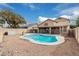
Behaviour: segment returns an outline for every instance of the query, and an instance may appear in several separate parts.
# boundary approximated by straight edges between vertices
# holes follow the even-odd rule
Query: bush
[[[8,32],[5,32],[4,35],[8,35]]]
[[[76,26],[79,27],[79,17],[78,17],[76,22]]]

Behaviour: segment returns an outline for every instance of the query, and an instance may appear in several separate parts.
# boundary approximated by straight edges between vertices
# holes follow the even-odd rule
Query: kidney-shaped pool
[[[31,41],[33,43],[46,45],[55,45],[63,43],[65,41],[63,36],[58,35],[54,35],[44,34],[26,34],[20,37],[20,38]]]

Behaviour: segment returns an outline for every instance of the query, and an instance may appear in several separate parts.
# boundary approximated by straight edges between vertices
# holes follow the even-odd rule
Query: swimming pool
[[[57,35],[53,35],[41,34],[26,34],[20,37],[23,39],[28,40],[32,42],[33,43],[41,44],[46,45],[54,45],[59,44],[64,42],[64,37]]]

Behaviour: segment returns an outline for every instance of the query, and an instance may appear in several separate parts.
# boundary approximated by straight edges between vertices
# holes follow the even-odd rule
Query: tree
[[[78,17],[76,22],[76,26],[79,27],[79,17]]]
[[[0,19],[0,26],[2,27],[5,22],[4,19],[3,20],[1,16]]]
[[[0,24],[4,24],[6,22],[2,19],[0,19]]]
[[[8,10],[0,10],[0,17],[2,17],[10,26],[10,27],[14,28],[18,28],[19,26],[19,24],[25,24],[26,23],[25,19],[21,16],[15,13]]]

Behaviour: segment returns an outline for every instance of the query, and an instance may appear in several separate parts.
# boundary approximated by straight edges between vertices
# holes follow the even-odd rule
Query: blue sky
[[[71,17],[71,22],[73,23],[72,19],[73,20],[76,20],[74,18],[79,15],[79,11],[78,13],[79,9],[79,4],[77,3],[9,3],[11,4],[7,3],[2,3],[4,4],[0,4],[0,9],[9,9],[14,12],[21,15],[22,16],[23,16],[28,23],[35,23],[39,21],[43,21],[41,20],[49,18],[54,19],[62,16],[63,17],[69,17],[67,18]]]

